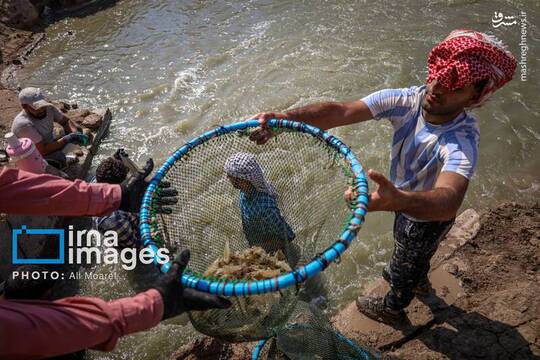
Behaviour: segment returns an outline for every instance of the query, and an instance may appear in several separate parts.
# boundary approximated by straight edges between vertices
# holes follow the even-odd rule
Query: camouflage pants
[[[386,305],[393,309],[397,310],[406,308],[410,303],[414,297],[413,289],[422,281],[427,279],[427,275],[430,268],[430,260],[434,254],[442,238],[447,234],[454,222],[454,219],[447,221],[419,222],[411,220],[400,213],[396,213],[393,230],[394,236],[394,249],[391,260],[386,269],[390,279],[390,284],[391,290],[386,294],[385,299]]]

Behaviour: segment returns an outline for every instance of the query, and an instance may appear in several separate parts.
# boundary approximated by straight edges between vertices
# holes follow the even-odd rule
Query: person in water
[[[451,228],[477,164],[479,143],[479,131],[477,121],[467,110],[481,106],[491,94],[512,79],[517,63],[513,55],[493,36],[470,30],[455,30],[431,51],[428,58],[428,77],[425,85],[377,91],[359,100],[348,102],[328,102],[310,105],[282,113],[267,112],[256,115],[262,128],[251,135],[251,139],[261,145],[275,135],[267,125],[268,120],[273,118],[294,120],[311,124],[324,130],[374,119],[389,119],[394,131],[389,179],[380,172],[370,169],[368,175],[378,186],[370,196],[367,211],[390,211],[395,213],[394,230],[394,251],[389,264],[383,271],[383,277],[390,283],[390,291],[383,297],[360,296],[356,302],[358,310],[370,318],[389,323],[405,320],[405,309],[415,296],[426,296],[431,288],[428,278],[430,262],[441,240]],[[344,196],[348,199],[354,197],[354,191],[350,188]]]
[[[229,157],[225,165],[225,171],[230,181],[234,187],[240,190],[240,205],[243,231],[250,246],[261,246],[268,254],[279,250],[283,251],[290,266],[294,267],[300,259],[301,250],[298,245],[291,243],[295,238],[295,233],[282,215],[277,204],[277,194],[273,186],[266,180],[263,170],[259,165],[254,154],[240,152]],[[327,299],[327,291],[322,274],[317,274],[306,281],[300,293],[300,299],[318,306],[325,306]]]
[[[240,191],[240,206],[243,231],[250,246],[259,246],[269,253],[280,249],[287,249],[287,244],[295,238],[295,233],[283,217],[277,205],[277,194],[274,188],[265,178],[263,170],[259,165],[254,154],[239,152],[229,157],[225,163],[224,170],[233,186]]]

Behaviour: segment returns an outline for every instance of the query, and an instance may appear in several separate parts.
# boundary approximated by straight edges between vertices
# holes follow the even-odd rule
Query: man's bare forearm
[[[400,198],[394,210],[407,214],[417,219],[429,221],[446,221],[454,218],[461,204],[462,198],[457,200],[455,191],[449,188],[437,188],[432,190],[418,192],[400,191]]]
[[[346,102],[332,102],[328,101],[309,105],[299,108],[287,111],[285,114],[289,119],[304,122],[325,130],[335,127],[352,124],[358,122],[365,121],[371,119],[372,115],[368,107],[362,101]]]
[[[47,155],[59,150],[61,150],[66,144],[65,140],[59,139],[55,141],[50,143],[42,143],[36,144],[36,146],[39,152],[43,155]]]
[[[333,127],[334,120],[344,116],[343,107],[341,103],[333,102],[323,102],[308,105],[303,107],[290,110],[285,113],[289,119],[307,123],[317,127],[321,129],[326,130]]]

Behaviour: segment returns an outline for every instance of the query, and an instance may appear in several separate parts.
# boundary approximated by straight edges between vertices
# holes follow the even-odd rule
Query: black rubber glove
[[[154,166],[152,159],[148,159],[142,171],[136,175],[130,177],[121,184],[122,194],[121,203],[119,209],[130,212],[139,212],[143,196],[149,183],[146,179],[152,171]],[[174,189],[170,189],[170,184],[166,182],[161,182],[159,192],[155,198],[157,205],[156,210],[160,213],[170,214],[173,210],[163,205],[173,205],[177,203],[177,198],[178,192]]]
[[[181,283],[180,279],[183,272],[187,266],[190,256],[189,250],[183,250],[176,258],[173,262],[168,272],[161,277],[153,288],[157,290],[162,295],[164,306],[163,320],[179,315],[184,312],[192,310],[201,311],[212,309],[225,309],[231,306],[231,302],[224,298],[195,290],[190,288],[184,288]]]

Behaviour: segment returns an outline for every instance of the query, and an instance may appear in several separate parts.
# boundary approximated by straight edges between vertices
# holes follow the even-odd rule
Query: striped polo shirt
[[[361,99],[370,109],[375,119],[388,118],[393,127],[393,136],[391,158],[390,179],[397,188],[409,191],[424,191],[432,189],[440,172],[455,172],[470,180],[477,164],[479,140],[479,131],[476,119],[464,111],[453,120],[441,125],[431,124],[424,119],[421,106],[426,90],[426,86],[397,89],[386,89],[371,94]]]

